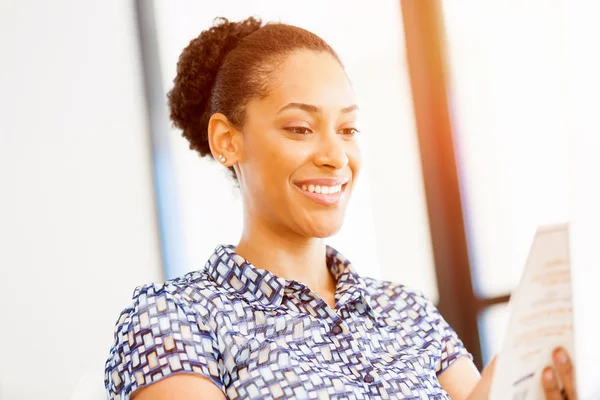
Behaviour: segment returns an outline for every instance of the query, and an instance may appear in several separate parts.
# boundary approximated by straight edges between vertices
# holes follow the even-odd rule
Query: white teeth
[[[330,186],[325,186],[309,184],[308,186],[306,185],[302,185],[302,189],[303,191],[307,191],[312,193],[323,194],[333,194],[341,192],[342,188],[342,185]]]

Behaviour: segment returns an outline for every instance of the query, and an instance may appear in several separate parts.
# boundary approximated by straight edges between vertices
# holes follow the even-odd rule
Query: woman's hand
[[[577,400],[575,384],[575,376],[573,364],[569,357],[567,352],[562,348],[556,348],[553,353],[554,369],[550,366],[546,367],[542,373],[542,385],[546,400]],[[481,400],[488,399],[496,358],[494,358],[482,373],[481,378],[469,396],[467,400]],[[556,374],[554,371],[556,371],[564,389],[560,389]]]
[[[555,367],[554,370],[551,366],[547,366],[542,373],[542,386],[547,400],[562,400],[564,399],[573,400],[577,399],[575,384],[574,367],[565,349],[561,348],[557,348],[553,353],[553,359]],[[561,391],[555,371],[558,373],[558,376],[563,385],[563,389]]]

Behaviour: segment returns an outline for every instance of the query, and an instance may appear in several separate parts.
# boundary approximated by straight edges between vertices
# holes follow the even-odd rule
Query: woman
[[[219,245],[205,267],[163,284],[145,285],[134,290],[133,304],[124,310],[117,323],[114,344],[106,364],[106,386],[112,399],[226,399],[328,398],[345,399],[398,398],[474,399],[487,397],[491,368],[481,378],[461,340],[424,295],[395,283],[360,276],[344,256],[325,244],[323,239],[336,233],[342,225],[345,210],[360,170],[360,154],[357,142],[357,108],[350,82],[336,53],[318,36],[299,28],[283,24],[266,24],[252,18],[235,24],[222,19],[191,42],[180,57],[173,89],[168,95],[172,120],[201,156],[210,156],[231,170],[241,189],[244,207],[244,230],[238,246]],[[554,378],[547,384],[550,395],[560,396]],[[566,374],[563,378],[569,391],[572,381]]]

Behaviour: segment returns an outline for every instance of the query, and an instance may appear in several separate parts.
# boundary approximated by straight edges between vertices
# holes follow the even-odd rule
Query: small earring
[[[227,160],[227,158],[221,154],[221,155],[218,156],[219,160],[221,163],[225,163]]]

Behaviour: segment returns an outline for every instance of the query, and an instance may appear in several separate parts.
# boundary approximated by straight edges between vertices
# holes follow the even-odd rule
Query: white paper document
[[[575,359],[573,340],[573,311],[569,241],[569,229],[567,224],[538,228],[518,287],[511,297],[509,305],[511,315],[501,351],[497,357],[490,395],[490,400],[544,400],[541,384],[541,373],[545,367],[552,364],[552,352],[555,347],[561,346],[567,349],[574,363]]]

